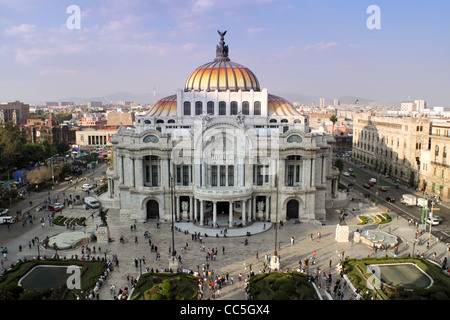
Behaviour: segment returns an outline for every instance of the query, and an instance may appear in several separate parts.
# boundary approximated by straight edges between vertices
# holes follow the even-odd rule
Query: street
[[[375,171],[361,167],[361,166],[350,161],[344,161],[344,167],[343,172],[347,171],[351,167],[354,171],[354,176],[346,177],[341,175],[341,181],[345,186],[353,182],[353,190],[359,190],[361,195],[360,200],[364,200],[364,195],[368,193],[371,197],[375,197],[377,202],[385,206],[390,210],[401,215],[407,219],[413,219],[420,223],[422,218],[422,208],[418,206],[407,206],[401,203],[402,194],[413,194],[419,198],[423,197],[423,193],[399,184],[399,189],[396,188],[396,183],[390,178],[385,178],[382,174],[378,175]],[[438,225],[431,228],[431,234],[445,242],[450,241],[450,205],[440,203],[434,205],[434,214],[442,218],[442,222]],[[387,191],[377,191],[377,186],[376,184],[368,189],[363,187],[364,183],[368,182],[371,177],[379,180],[377,185],[387,187]],[[386,197],[394,198],[396,201],[393,203],[386,201]],[[358,200],[354,199],[355,207]],[[428,226],[426,231],[429,232]]]

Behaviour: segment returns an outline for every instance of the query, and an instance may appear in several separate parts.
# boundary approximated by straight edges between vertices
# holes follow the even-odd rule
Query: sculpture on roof
[[[220,40],[219,45],[216,46],[216,60],[229,60],[228,57],[228,45],[225,45],[224,37],[227,31],[222,32],[218,30],[218,34],[220,35]]]

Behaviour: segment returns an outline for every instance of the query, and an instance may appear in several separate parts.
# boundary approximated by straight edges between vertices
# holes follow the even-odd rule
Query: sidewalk
[[[251,268],[256,274],[263,270],[264,255],[273,255],[275,247],[275,229],[266,225],[266,229],[259,223],[253,223],[246,228],[228,229],[228,237],[220,236],[216,238],[217,229],[201,228],[192,224],[179,222],[175,225],[182,230],[174,232],[175,248],[182,259],[181,267],[196,272],[201,271],[204,264],[215,275],[229,275],[234,277],[234,283],[225,285],[216,299],[231,300],[245,300],[244,281],[238,282],[239,274],[245,279]],[[379,251],[375,254],[370,247],[362,243],[352,244],[353,233],[358,229],[378,228],[378,225],[370,226],[359,226],[358,215],[371,210],[387,211],[380,205],[374,208],[364,203],[361,211],[355,212],[349,210],[345,221],[349,227],[350,235],[349,242],[338,243],[335,239],[336,229],[339,219],[339,213],[334,209],[328,211],[324,226],[316,221],[299,223],[285,222],[283,226],[277,230],[277,239],[282,271],[298,269],[299,261],[303,262],[315,253],[315,265],[309,265],[309,271],[313,274],[320,268],[320,274],[332,274],[331,291],[338,276],[336,265],[342,257],[361,258],[369,256],[393,256],[393,250]],[[160,223],[158,230],[154,221],[146,222],[120,221],[117,209],[109,209],[107,220],[113,242],[105,243],[92,243],[88,246],[97,248],[97,255],[112,260],[113,255],[117,255],[119,263],[110,274],[99,291],[100,300],[111,300],[115,297],[110,292],[110,285],[115,284],[117,293],[120,288],[131,287],[131,278],[136,279],[141,272],[161,270],[167,269],[169,264],[169,248],[172,244],[171,223]],[[392,221],[385,225],[381,225],[381,229],[397,236],[399,240],[399,256],[413,254],[412,246],[416,230],[414,226],[409,226],[407,219],[394,217]],[[22,234],[8,243],[11,259],[36,256],[36,248],[18,253],[16,249],[19,243],[26,246],[31,236],[38,232],[43,234],[48,231],[47,225],[43,230],[39,227],[31,231],[23,230],[16,223],[13,227]],[[438,263],[450,255],[444,244],[431,239],[429,248],[422,246],[414,247],[430,259],[436,251]],[[87,226],[83,229],[86,233],[93,232],[100,223],[99,217],[95,214],[93,219],[87,219]],[[204,237],[202,243],[192,240],[192,232],[213,232],[212,236]],[[73,254],[81,255],[81,247],[68,250],[60,250],[59,254],[69,257]],[[323,278],[319,276],[321,283],[320,292],[324,300],[329,299],[325,293],[326,286]],[[56,234],[69,231],[64,227],[53,226],[50,233]],[[158,247],[161,258],[156,261],[156,253],[151,251],[151,244]],[[214,260],[207,259],[206,255],[214,249],[218,252]],[[55,250],[41,249],[41,255],[53,256]],[[344,294],[344,299],[349,299],[353,293],[348,287]],[[135,259],[142,259],[141,268],[135,266]],[[145,231],[150,233],[151,239],[144,239]],[[124,235],[125,243],[119,241],[120,235]],[[426,241],[429,234],[425,234],[420,237]],[[205,299],[212,296],[205,290]],[[247,230],[251,230],[251,236],[246,235]],[[295,238],[291,246],[291,237]],[[338,298],[331,294],[332,299]],[[248,238],[248,244],[243,243]],[[317,236],[320,231],[321,237]]]

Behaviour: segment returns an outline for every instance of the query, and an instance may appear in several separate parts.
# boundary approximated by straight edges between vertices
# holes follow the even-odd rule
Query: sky
[[[118,92],[172,94],[184,86],[189,74],[199,66],[215,59],[215,48],[219,41],[217,30],[228,30],[224,40],[229,46],[229,59],[251,69],[257,76],[261,86],[271,92],[288,92],[332,98],[342,96],[356,96],[387,103],[418,99],[425,99],[429,106],[450,107],[450,1],[446,0],[369,0],[180,0],[0,0],[0,102],[18,100],[32,104],[61,100],[67,97],[98,97]],[[75,12],[67,10],[72,4],[79,8],[79,19],[73,20]],[[379,15],[367,10],[372,4],[379,7]],[[368,20],[379,24],[379,29],[368,28]],[[72,28],[75,22],[79,22],[79,28]]]

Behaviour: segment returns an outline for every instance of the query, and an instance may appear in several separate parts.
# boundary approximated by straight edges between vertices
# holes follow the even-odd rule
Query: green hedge
[[[429,300],[446,299],[450,299],[450,276],[446,275],[441,268],[425,259],[419,258],[402,257],[394,258],[389,257],[385,258],[375,258],[353,259],[348,259],[343,262],[343,266],[345,271],[355,288],[359,289],[365,299],[403,300],[414,299]],[[372,275],[367,273],[367,265],[374,264],[389,264],[392,263],[413,263],[429,275],[433,280],[433,284],[429,289],[421,288],[417,288],[411,291],[399,286],[394,288],[382,285],[380,290],[375,292],[367,288],[367,279]]]
[[[66,260],[56,259],[46,259],[44,260],[35,260],[19,262],[12,268],[0,276],[0,300],[5,300],[12,299],[16,300],[20,299],[29,300],[52,299],[57,300],[72,299],[74,294],[79,295],[81,291],[85,292],[95,287],[97,280],[107,267],[106,261],[86,261],[71,259]],[[76,265],[81,267],[81,289],[79,290],[70,290],[64,286],[60,288],[56,288],[52,290],[47,289],[38,292],[25,290],[21,287],[18,286],[18,281],[33,268],[39,265],[56,265],[65,266]]]

